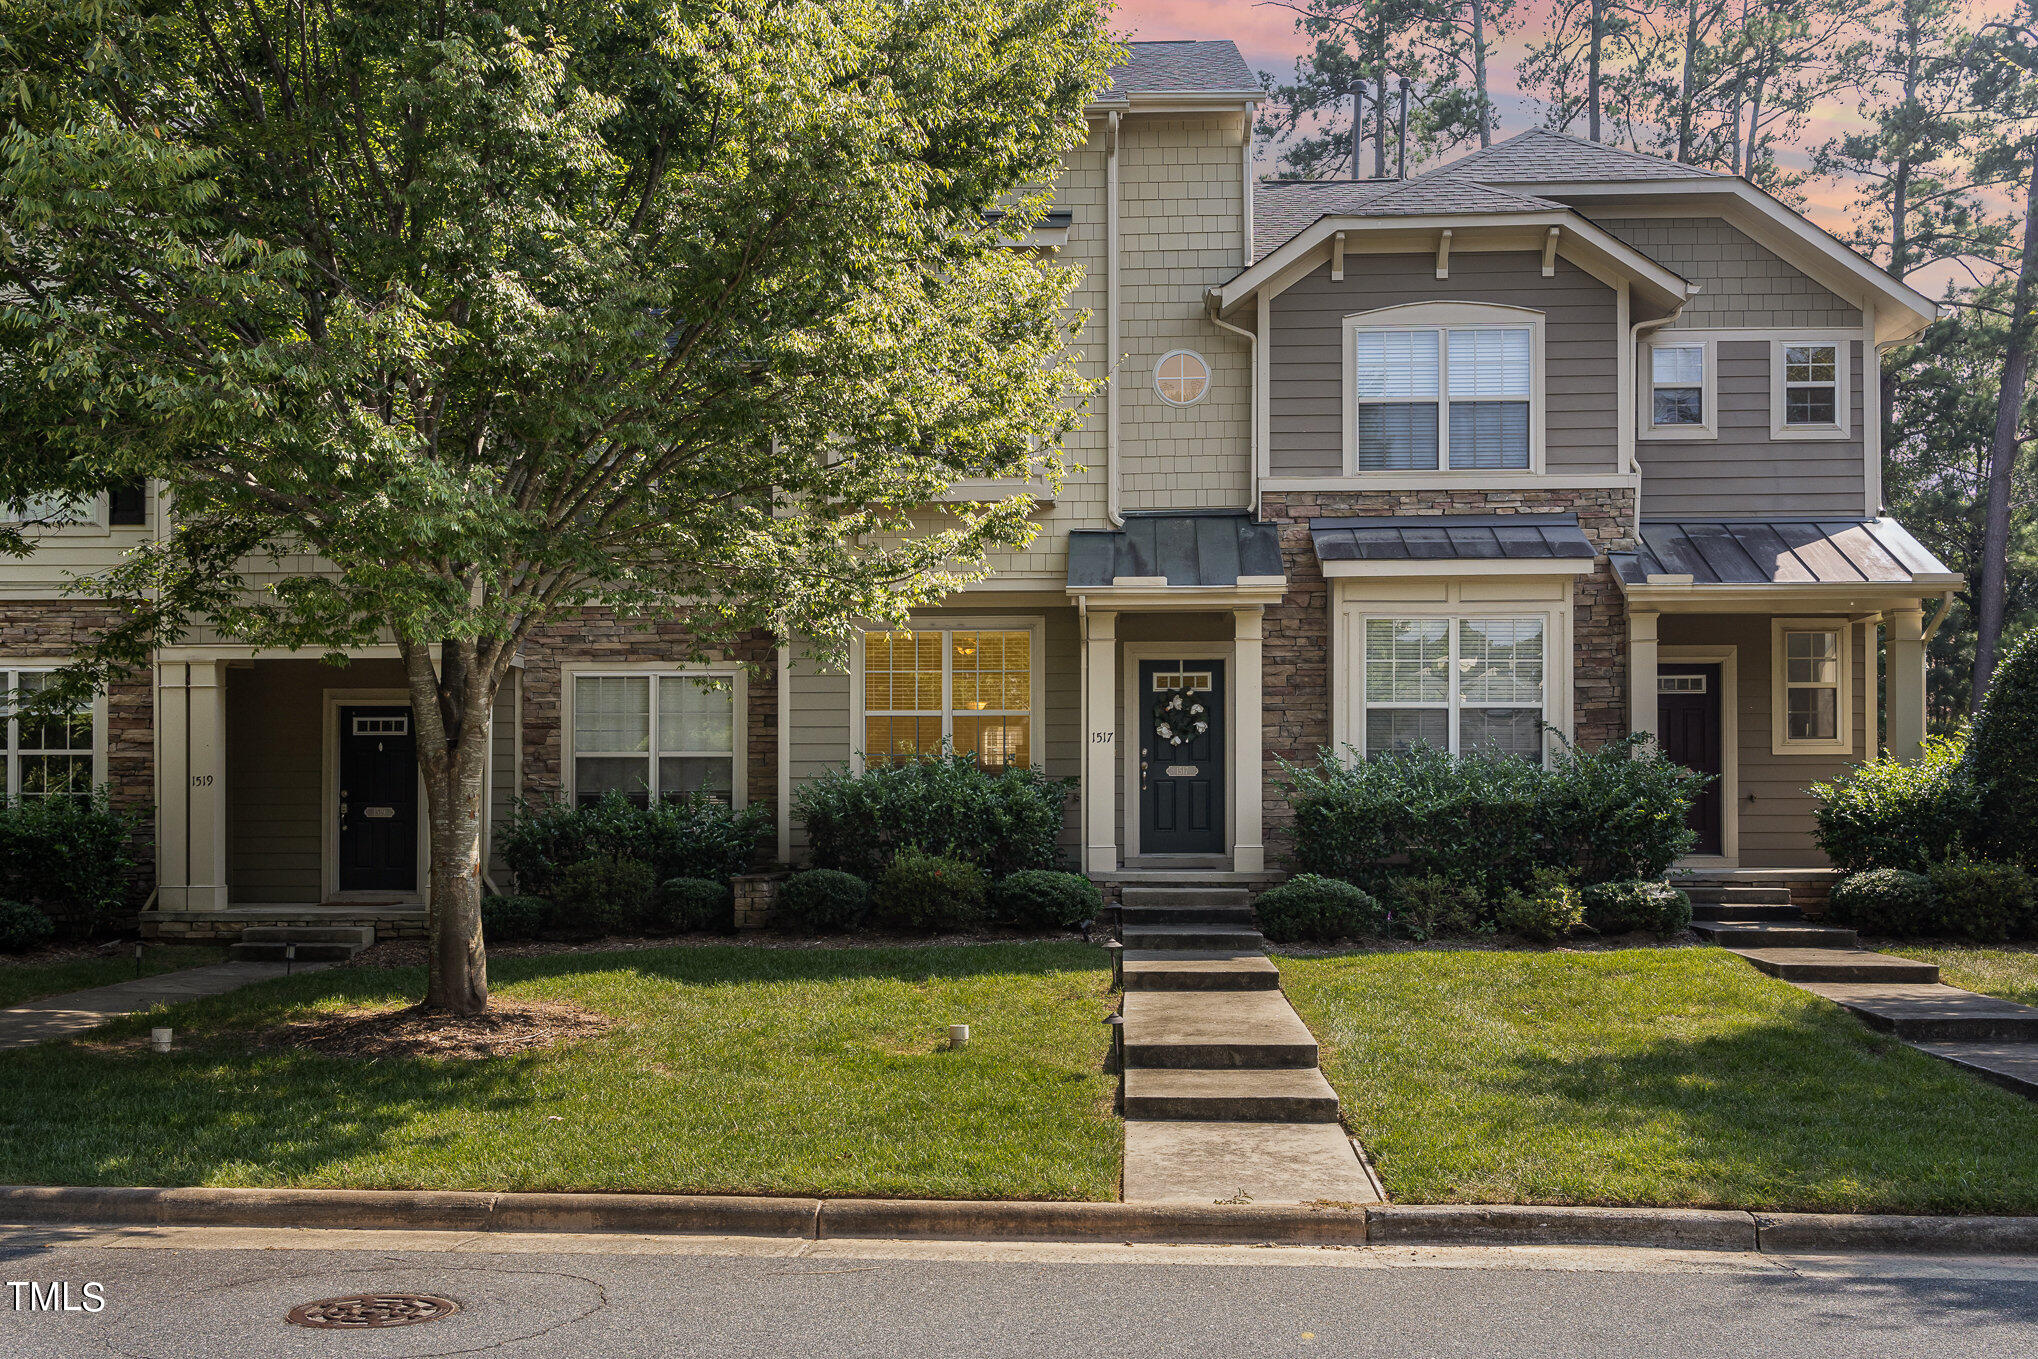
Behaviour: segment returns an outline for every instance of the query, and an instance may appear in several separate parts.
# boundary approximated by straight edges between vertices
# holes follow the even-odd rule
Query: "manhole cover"
[[[370,1293],[319,1300],[296,1307],[287,1316],[291,1324],[307,1327],[341,1329],[374,1328],[407,1325],[438,1319],[458,1312],[461,1306],[452,1299],[437,1295],[406,1293]]]

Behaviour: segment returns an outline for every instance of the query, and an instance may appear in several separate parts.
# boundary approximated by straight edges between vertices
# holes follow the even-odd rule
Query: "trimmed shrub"
[[[1677,934],[1689,927],[1692,912],[1689,897],[1684,891],[1662,880],[1631,880],[1594,884],[1583,889],[1584,925],[1601,935],[1616,935],[1642,931],[1664,936]]]
[[[1347,882],[1305,873],[1261,893],[1253,903],[1260,928],[1268,939],[1278,943],[1305,941],[1329,942],[1341,939],[1373,937],[1386,932],[1388,913],[1373,896]]]
[[[568,867],[595,858],[630,858],[646,865],[654,883],[685,877],[724,882],[749,868],[769,828],[769,812],[759,803],[739,811],[699,792],[639,806],[613,791],[597,801],[580,806],[560,800],[520,803],[501,837],[502,852],[523,893],[558,899],[559,875]]]
[[[872,903],[877,920],[892,928],[933,931],[965,927],[982,921],[986,915],[988,882],[981,869],[959,859],[930,854],[909,846],[902,849],[880,876],[872,892]]]
[[[12,804],[0,804],[0,896],[38,907],[66,934],[87,938],[128,913],[135,866],[132,847],[135,819],[112,809],[103,787],[88,798],[56,797],[28,798]]]
[[[1316,766],[1284,766],[1295,812],[1297,867],[1304,872],[1339,878],[1379,892],[1397,877],[1437,877],[1470,887],[1488,899],[1528,884],[1537,868],[1558,868],[1587,882],[1658,876],[1694,842],[1686,815],[1704,778],[1664,759],[1640,737],[1627,737],[1583,755],[1567,748],[1548,768],[1515,759],[1460,758],[1427,747],[1365,761],[1325,755]]]
[[[991,918],[1025,928],[1071,928],[1086,920],[1095,920],[1103,911],[1103,896],[1097,884],[1081,874],[1048,870],[1030,869],[1014,873],[995,883],[990,892]]]
[[[648,923],[658,887],[650,865],[636,859],[613,856],[594,856],[579,861],[556,873],[551,926],[573,933],[606,933],[637,929]]]
[[[1850,874],[1883,867],[1924,873],[1931,863],[1952,857],[1973,834],[1977,810],[1973,789],[1960,772],[1967,742],[1964,735],[1927,738],[1922,759],[1918,764],[1903,764],[1884,756],[1856,768],[1838,778],[1811,786],[1817,800],[1815,843],[1837,866]]]
[[[1982,942],[1996,942],[2035,934],[2033,880],[2020,866],[1969,861],[1951,861],[1933,865],[1929,873],[1937,932]]]
[[[1582,894],[1564,875],[1553,870],[1540,870],[1529,888],[1511,890],[1504,895],[1496,915],[1496,923],[1500,929],[1537,942],[1550,943],[1574,933],[1585,924],[1585,909]]]
[[[660,886],[655,912],[655,922],[669,929],[687,932],[713,930],[726,931],[734,928],[734,892],[726,883],[706,879],[681,877],[668,880]]]
[[[1904,869],[1871,869],[1844,878],[1833,886],[1828,900],[1828,918],[1835,924],[1851,926],[1865,933],[1902,936],[1929,932],[1935,920],[1934,895],[1930,878]]]
[[[945,751],[942,755],[871,768],[856,777],[840,766],[799,787],[792,800],[792,812],[805,826],[815,865],[840,869],[875,882],[900,850],[908,846],[972,863],[996,879],[1027,869],[1054,869],[1062,866],[1060,843],[1072,781],[1031,769],[1007,768],[993,773],[978,767],[974,755]]]
[[[490,942],[508,942],[533,938],[541,931],[551,911],[550,903],[539,897],[513,895],[509,896],[485,896],[480,906],[484,940]]]
[[[14,952],[32,948],[48,941],[55,934],[55,927],[47,913],[32,905],[19,901],[0,899],[0,952]]]
[[[774,903],[774,924],[797,931],[828,933],[854,928],[869,910],[870,890],[867,883],[853,875],[836,869],[821,868],[794,873],[780,887]]]
[[[1485,898],[1476,887],[1434,874],[1391,879],[1384,893],[1394,930],[1406,938],[1419,942],[1440,937],[1474,933],[1492,926]]]
[[[2010,644],[1996,667],[1983,703],[1976,715],[1963,766],[1964,777],[1975,789],[1974,840],[1979,851],[1993,858],[2038,871],[2038,629],[2032,629]]]

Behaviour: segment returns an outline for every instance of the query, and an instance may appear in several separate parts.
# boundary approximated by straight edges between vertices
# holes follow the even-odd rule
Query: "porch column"
[[[1256,873],[1264,870],[1262,735],[1262,665],[1263,607],[1234,608],[1234,713],[1231,741],[1232,794],[1236,826],[1232,869],[1242,873]]]
[[[1924,615],[1921,607],[1888,611],[1886,746],[1891,756],[1904,763],[1913,763],[1921,758],[1926,726],[1926,648],[1923,636]]]
[[[226,878],[225,666],[218,660],[161,664],[158,699],[158,800],[157,877],[161,908],[170,910],[219,909],[229,905]]]
[[[1086,614],[1085,665],[1084,799],[1084,869],[1091,874],[1116,872],[1120,865],[1116,822],[1120,751],[1116,744],[1117,724],[1116,693],[1117,683],[1115,613],[1091,611]]]
[[[1631,733],[1645,733],[1653,738],[1658,736],[1658,612],[1630,609],[1629,616],[1629,692]]]

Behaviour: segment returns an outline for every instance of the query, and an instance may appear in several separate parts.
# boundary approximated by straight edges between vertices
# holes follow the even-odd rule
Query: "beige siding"
[[[1699,293],[1688,302],[1675,325],[1681,327],[1727,329],[1789,327],[1854,328],[1862,324],[1860,311],[1724,221],[1716,218],[1597,219],[1599,226],[1700,287]]]
[[[1812,842],[1815,802],[1808,790],[1813,783],[1830,779],[1869,758],[1873,754],[1868,714],[1873,711],[1869,689],[1876,671],[1870,653],[1874,632],[1859,626],[1850,628],[1852,753],[1845,755],[1777,755],[1772,749],[1771,617],[1761,615],[1662,615],[1658,638],[1663,646],[1732,646],[1736,649],[1739,782],[1737,805],[1727,811],[1739,816],[1740,866],[1750,868],[1824,866],[1827,861]]]
[[[1274,476],[1333,476],[1342,474],[1344,406],[1342,352],[1344,317],[1375,308],[1421,302],[1468,301],[1529,308],[1545,313],[1546,464],[1550,471],[1616,471],[1617,429],[1616,363],[1620,344],[1616,292],[1568,262],[1559,259],[1555,278],[1542,278],[1540,255],[1523,252],[1462,252],[1451,257],[1449,280],[1436,280],[1433,255],[1347,255],[1344,280],[1332,281],[1327,263],[1271,300],[1271,471]]]
[[[789,744],[789,790],[794,792],[830,768],[847,764],[851,751],[851,709],[850,678],[846,669],[825,667],[793,647],[788,682],[791,715],[782,734]],[[796,860],[803,858],[807,843],[803,826],[795,817],[791,824],[791,847]]]
[[[521,671],[513,667],[499,688],[491,727],[490,850],[487,872],[497,885],[508,890],[511,876],[500,850],[500,831],[510,823],[521,790],[519,758],[518,699]]]
[[[1722,340],[1717,343],[1718,439],[1705,440],[1638,440],[1638,457],[1643,470],[1642,511],[1645,517],[1746,517],[1816,515],[1858,517],[1867,511],[1863,386],[1864,346],[1857,341],[1849,346],[1849,438],[1837,440],[1771,439],[1771,342],[1764,340]]]

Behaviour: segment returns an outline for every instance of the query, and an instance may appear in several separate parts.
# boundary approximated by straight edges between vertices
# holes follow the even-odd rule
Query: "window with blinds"
[[[866,633],[863,640],[863,756],[867,766],[939,754],[948,742],[958,754],[972,754],[984,768],[1030,767],[1035,761],[1034,633],[1029,630],[956,629]]]
[[[1357,463],[1360,471],[1436,470],[1442,464],[1453,470],[1522,470],[1532,465],[1531,411],[1533,374],[1533,330],[1526,326],[1474,326],[1355,330],[1353,360]]]

